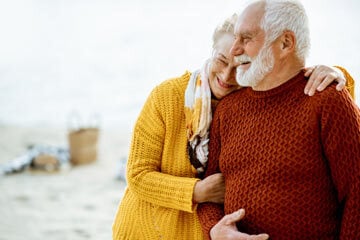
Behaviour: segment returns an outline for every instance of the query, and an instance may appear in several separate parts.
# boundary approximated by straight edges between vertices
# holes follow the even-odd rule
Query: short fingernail
[[[267,234],[259,234],[258,236],[265,240],[269,239],[269,235]]]
[[[240,209],[238,212],[239,215],[241,215],[245,214],[245,210],[244,209]]]

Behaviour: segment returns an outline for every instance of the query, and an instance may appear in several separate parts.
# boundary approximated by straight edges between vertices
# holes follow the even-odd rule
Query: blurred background
[[[110,239],[112,220],[126,184],[124,177],[124,169],[132,128],[139,112],[151,89],[168,78],[178,76],[186,70],[197,70],[211,54],[211,39],[214,28],[227,17],[240,10],[245,1],[235,0],[192,1],[188,0],[130,0],[10,0],[0,0],[0,165],[27,153],[28,146],[34,144],[68,146],[67,131],[75,119],[78,126],[99,126],[101,130],[98,145],[98,159],[95,163],[78,167],[66,167],[55,173],[32,172],[26,171],[12,175],[0,177],[0,239]],[[358,106],[360,102],[360,68],[359,64],[360,42],[360,2],[356,0],[302,0],[309,16],[312,45],[307,65],[320,64],[344,66],[355,79]]]
[[[113,126],[131,129],[135,119],[151,89],[156,85],[166,79],[183,73],[186,69],[194,70],[200,67],[205,59],[211,55],[211,37],[215,26],[232,13],[238,11],[242,1],[237,0],[199,1],[134,0],[130,1],[120,0],[76,0],[72,1],[18,0],[7,1],[3,0],[0,4],[0,124],[36,125],[53,125],[64,126],[69,114],[77,112],[86,119],[95,114],[100,115],[104,126]],[[334,0],[304,0],[310,21],[312,44],[308,65],[315,64],[341,65],[348,69],[355,79],[360,79],[359,55],[360,49],[360,33],[358,25],[360,18],[360,2],[355,0],[338,1]],[[358,93],[360,84],[356,84]]]

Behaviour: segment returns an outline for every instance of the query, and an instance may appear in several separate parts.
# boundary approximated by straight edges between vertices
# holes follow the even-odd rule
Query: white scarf
[[[207,60],[201,69],[192,73],[187,87],[185,91],[185,115],[188,143],[188,150],[191,164],[196,170],[198,174],[202,174],[205,170],[208,158],[209,128],[212,120],[211,99],[211,93],[208,76],[210,60]]]

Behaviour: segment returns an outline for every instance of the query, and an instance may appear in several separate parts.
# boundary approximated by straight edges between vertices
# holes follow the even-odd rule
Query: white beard
[[[266,44],[265,43],[263,47],[257,56],[251,61],[251,65],[249,69],[245,70],[242,69],[241,66],[238,66],[236,72],[236,79],[237,83],[241,86],[248,87],[254,87],[258,85],[264,78],[267,74],[273,70],[274,64],[274,57],[272,52],[271,47]],[[242,57],[245,59],[252,59],[246,55],[242,55],[238,57],[239,61]]]

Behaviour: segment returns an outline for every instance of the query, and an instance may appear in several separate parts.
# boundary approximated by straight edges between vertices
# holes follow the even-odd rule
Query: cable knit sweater
[[[195,178],[187,153],[187,142],[184,109],[184,93],[191,74],[187,71],[183,76],[166,81],[154,89],[145,104],[138,118],[134,129],[128,162],[127,173],[128,185],[117,213],[113,226],[113,239],[142,239],[182,239],[186,240],[193,239],[203,239],[202,230],[196,212],[196,206],[192,201],[194,185],[199,179]]]
[[[118,209],[113,225],[113,239],[182,239],[190,240],[204,239],[192,199],[194,185],[199,179],[195,178],[187,153],[187,142],[184,111],[184,93],[191,74],[187,72],[180,77],[166,81],[154,89],[147,100],[139,116],[134,129],[128,162],[127,173],[128,186]],[[347,78],[347,84],[352,90],[354,82],[345,69],[341,69]],[[216,105],[218,101],[212,101],[212,106]]]
[[[219,103],[213,120],[210,138],[210,151],[207,175],[220,171],[224,174],[226,189],[224,208],[220,205],[208,203],[202,204],[198,207],[198,214],[207,238],[210,229],[225,214],[231,213],[245,207],[246,217],[237,224],[239,230],[250,234],[268,233],[272,239],[360,239],[360,111],[346,91],[337,92],[334,85],[311,97],[304,95],[303,90],[306,83],[302,72],[295,77],[279,87],[263,92],[254,91],[250,88],[243,89],[228,96]]]

